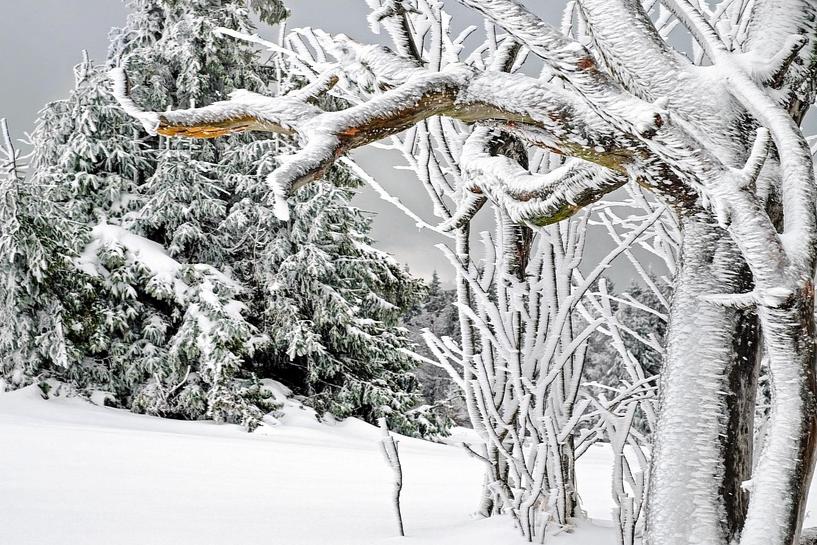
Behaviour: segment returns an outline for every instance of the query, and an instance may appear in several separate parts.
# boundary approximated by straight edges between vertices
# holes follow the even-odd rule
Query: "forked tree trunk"
[[[754,403],[757,381],[757,319],[754,312],[718,306],[706,300],[708,294],[751,292],[751,275],[734,242],[707,214],[700,214],[680,219],[684,236],[676,285],[671,305],[666,357],[661,379],[658,418],[647,506],[647,545],[725,544],[738,534],[744,522],[749,497],[740,485],[751,478]]]
[[[753,312],[715,305],[706,299],[709,294],[751,292],[750,275],[730,237],[710,218],[700,215],[681,219],[684,238],[677,281],[671,309],[666,361],[662,376],[659,411],[648,500],[646,545],[686,545],[697,543],[720,545],[739,542],[743,545],[790,545],[797,544],[813,468],[816,431],[815,408],[813,286],[810,279],[804,279],[802,289],[777,306],[760,306],[758,312],[767,330],[761,333],[767,345],[773,392],[770,434],[763,449],[760,461],[752,480],[753,420],[757,383],[758,321]],[[750,503],[750,491],[758,500]]]

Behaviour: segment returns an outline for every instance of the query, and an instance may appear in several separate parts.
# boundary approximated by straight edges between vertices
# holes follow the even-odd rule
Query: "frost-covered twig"
[[[2,118],[0,121],[0,135],[2,138],[4,160],[3,169],[9,171],[10,177],[15,178],[19,177],[17,161],[17,152],[13,144],[6,118]]]
[[[403,483],[403,475],[397,443],[389,432],[387,422],[385,418],[381,418],[377,421],[382,431],[383,437],[381,441],[381,448],[386,461],[391,468],[394,474],[394,483],[393,502],[399,535],[402,537],[405,536],[400,500]]]

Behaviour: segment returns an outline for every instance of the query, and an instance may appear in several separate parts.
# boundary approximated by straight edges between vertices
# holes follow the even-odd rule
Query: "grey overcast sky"
[[[15,136],[30,131],[39,109],[49,101],[65,97],[71,88],[73,80],[72,67],[80,60],[81,50],[87,49],[94,60],[104,60],[110,27],[123,25],[127,11],[123,0],[0,0],[0,117],[7,117]],[[373,235],[379,247],[393,254],[416,274],[428,278],[435,269],[448,281],[451,277],[451,267],[434,244],[444,241],[428,231],[420,232],[412,221],[390,205],[383,202],[370,190],[364,188],[356,198],[357,206],[375,213]],[[362,41],[377,40],[369,31],[365,16],[367,12],[364,0],[287,0],[293,14],[289,23],[290,27],[313,26],[335,33],[343,32]],[[361,164],[383,184],[415,210],[422,211],[430,209],[413,177],[406,172],[393,170],[393,160],[379,151],[361,150],[355,155]],[[525,0],[539,15],[554,23],[559,20],[565,0]],[[479,18],[453,0],[446,0],[448,11],[455,16],[456,28],[464,28],[470,24],[480,24]],[[614,269],[613,280],[619,284],[628,285],[632,272],[625,264]],[[592,263],[594,255],[604,253],[604,245],[591,245],[587,261]]]

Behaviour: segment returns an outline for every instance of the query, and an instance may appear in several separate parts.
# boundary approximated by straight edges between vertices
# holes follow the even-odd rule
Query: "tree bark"
[[[690,543],[725,544],[739,534],[745,519],[748,497],[740,485],[751,478],[754,402],[757,384],[757,317],[753,311],[718,306],[706,300],[707,295],[722,293],[744,293],[752,289],[750,272],[730,236],[705,212],[681,218],[683,241],[675,292],[671,303],[667,348],[659,395],[659,409],[647,506],[646,545],[685,545]]]

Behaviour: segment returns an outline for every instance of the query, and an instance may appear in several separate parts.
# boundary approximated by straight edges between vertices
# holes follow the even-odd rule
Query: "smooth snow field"
[[[402,437],[399,444],[404,468],[403,508],[407,538],[396,537],[391,503],[392,475],[379,449],[380,431],[354,418],[335,424],[318,424],[313,413],[289,402],[279,424],[265,426],[250,435],[237,426],[167,420],[96,406],[77,398],[42,399],[38,389],[30,388],[0,395],[0,464],[4,469],[0,478],[0,544],[5,545],[355,545],[404,543],[408,545],[511,545],[524,543],[508,518],[481,520],[474,517],[482,475],[481,465],[458,448]],[[596,446],[583,457],[579,466],[580,492],[590,519],[572,533],[549,538],[548,545],[614,545],[609,496],[610,457],[605,446]]]

